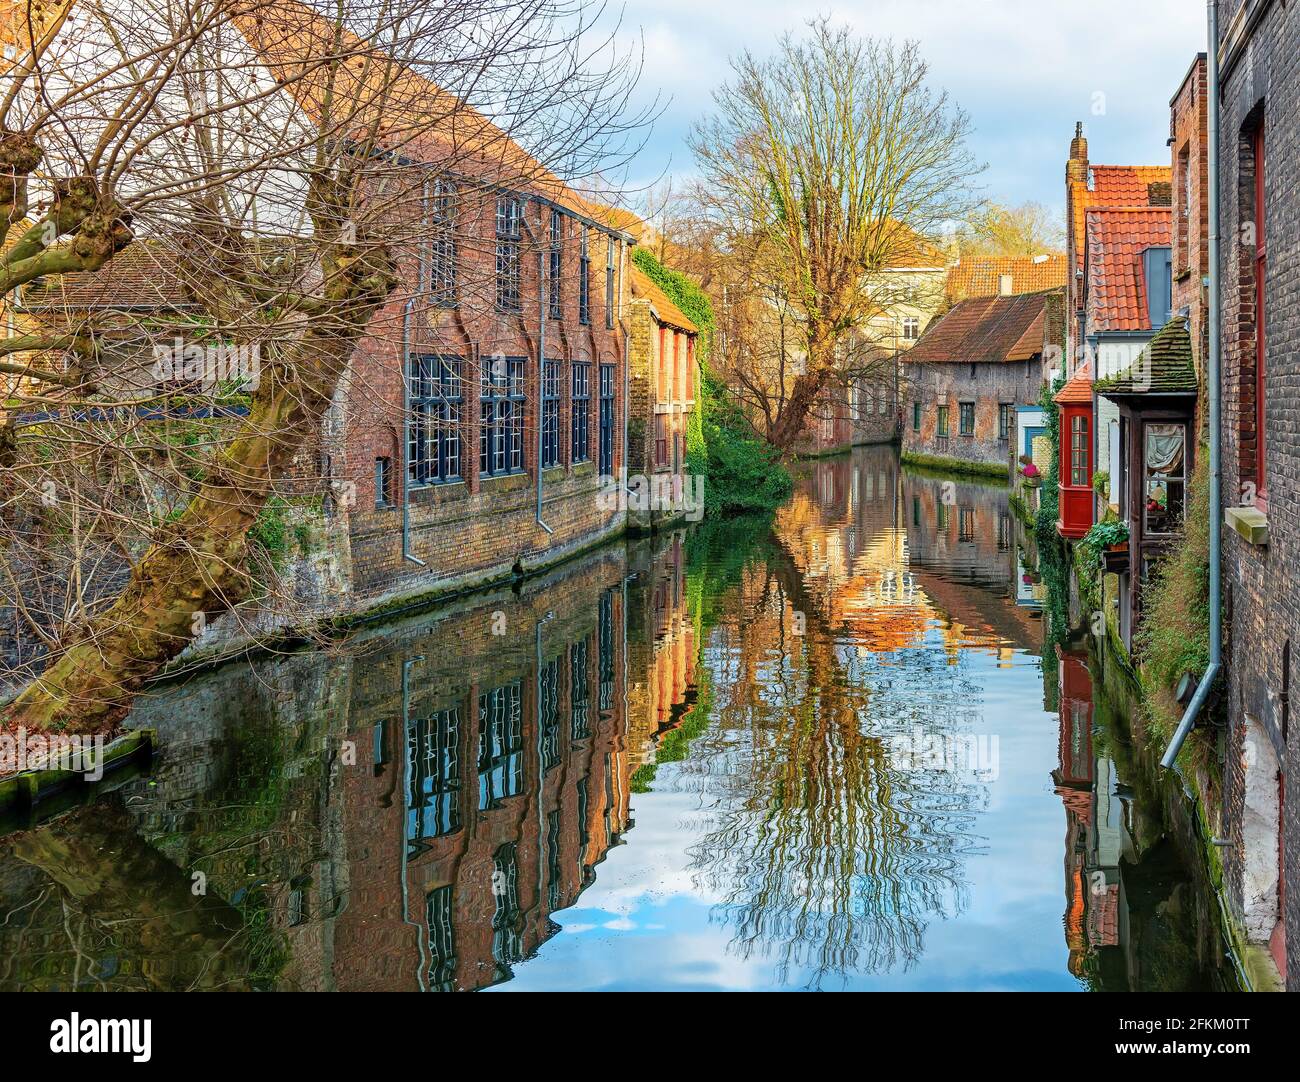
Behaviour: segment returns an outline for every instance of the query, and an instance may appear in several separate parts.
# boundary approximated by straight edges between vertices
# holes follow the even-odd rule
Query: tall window
[[[587,362],[574,362],[571,367],[571,463],[586,462],[590,457],[589,432],[591,390],[590,385],[591,364]]]
[[[656,468],[669,466],[668,431],[668,415],[664,413],[655,413],[654,464]]]
[[[479,810],[498,808],[502,800],[521,793],[523,787],[524,745],[520,701],[520,683],[513,683],[479,694],[479,749],[478,754]]]
[[[493,476],[523,471],[524,360],[520,358],[497,358],[484,363],[481,383],[480,472],[481,476]]]
[[[579,322],[585,325],[590,323],[590,266],[588,228],[583,224],[580,232],[579,295]]]
[[[520,287],[520,247],[521,201],[512,195],[498,198],[496,210],[496,303],[501,310],[516,311],[521,310]]]
[[[459,710],[455,708],[434,713],[431,717],[412,721],[407,730],[408,782],[406,809],[408,842],[456,833],[462,825],[460,797],[461,785],[461,769],[459,740],[460,726]]]
[[[920,402],[914,402],[912,410],[912,423],[913,431],[918,432],[921,430],[921,426],[922,408]]]
[[[559,464],[559,411],[562,375],[561,371],[562,367],[560,361],[546,361],[543,370],[542,403],[542,468],[550,468]]]
[[[1080,413],[1071,417],[1070,428],[1070,483],[1072,487],[1085,487],[1089,486],[1088,469],[1089,456],[1088,433],[1088,418]]]
[[[590,718],[589,714],[590,696],[589,658],[588,640],[582,639],[572,644],[570,651],[571,684],[570,689],[571,724],[571,737],[573,741],[583,740],[590,736]]]
[[[456,304],[456,273],[455,206],[456,188],[452,182],[441,179],[434,181],[430,208],[431,230],[430,274],[429,289],[434,303],[449,306]]]
[[[937,410],[936,437],[946,439],[949,435],[949,407],[945,405],[939,405]]]
[[[1012,406],[1006,403],[1001,403],[999,406],[999,439],[1005,441],[1009,439],[1010,425]]]
[[[919,319],[914,317],[907,317],[902,320],[902,338],[906,341],[915,341],[919,336]]]
[[[456,961],[453,916],[454,907],[453,886],[447,883],[430,891],[426,905],[426,922],[429,930],[430,966],[430,987],[435,990],[449,992],[455,990],[455,977]]]
[[[518,885],[518,865],[517,846],[515,842],[506,842],[497,849],[493,857],[492,888],[495,906],[492,921],[492,954],[497,963],[496,976],[500,979],[510,977],[509,966],[522,960],[524,955],[521,914]]]
[[[550,318],[559,320],[562,316],[561,279],[563,231],[563,219],[559,209],[551,209],[549,232],[549,254],[548,301]]]
[[[375,504],[377,509],[390,507],[393,503],[393,498],[391,478],[392,470],[391,458],[384,456],[375,458]]]
[[[462,399],[462,360],[457,357],[417,356],[410,359],[411,414],[407,436],[407,467],[410,481],[418,485],[458,481],[461,477],[461,455],[460,414]]]
[[[973,436],[975,431],[975,404],[971,402],[960,402],[959,407],[959,431],[962,436]]]
[[[614,325],[615,299],[615,240],[610,236],[607,240],[607,257],[605,291],[606,329],[613,329]]]
[[[615,430],[615,365],[602,363],[599,367],[599,471],[602,476],[611,476],[613,472],[614,440]]]
[[[1267,437],[1265,428],[1266,320],[1267,259],[1266,255],[1265,144],[1264,124],[1262,118],[1253,135],[1254,183],[1255,285],[1255,389],[1254,416],[1256,439],[1254,481],[1258,498],[1264,499],[1266,491],[1266,469]]]
[[[561,761],[560,749],[559,690],[560,658],[555,658],[543,666],[539,674],[538,705],[542,772],[548,772]]]

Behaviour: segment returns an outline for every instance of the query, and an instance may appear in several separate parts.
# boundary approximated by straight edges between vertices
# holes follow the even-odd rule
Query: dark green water
[[[1126,763],[1121,736],[1094,722],[1087,662],[1043,649],[1034,559],[999,487],[906,473],[883,447],[808,466],[790,503],[770,522],[733,522],[604,549],[517,590],[476,597],[360,635],[335,649],[233,664],[164,690],[140,705],[133,723],[158,728],[163,749],[149,772],[118,780],[82,807],[5,828],[0,841],[0,989],[188,989],[1212,989],[1225,982],[1207,901]]]

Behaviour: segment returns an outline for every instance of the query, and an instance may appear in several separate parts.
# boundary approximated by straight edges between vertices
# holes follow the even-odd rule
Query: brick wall
[[[908,452],[978,463],[1008,465],[1010,453],[1010,435],[1014,429],[1014,413],[1008,440],[999,437],[999,405],[1029,405],[1038,402],[1042,375],[1040,362],[1034,361],[973,364],[927,362],[908,365],[903,404],[903,449]],[[974,435],[966,436],[960,434],[961,402],[975,403]],[[946,439],[938,435],[938,408],[941,404],[948,407],[948,435]],[[914,406],[918,402],[921,407],[919,432],[914,425]]]
[[[1226,877],[1234,906],[1243,907],[1245,870],[1258,846],[1246,806],[1243,736],[1250,719],[1264,729],[1295,792],[1297,738],[1287,730],[1287,697],[1297,675],[1292,646],[1300,636],[1300,362],[1300,224],[1294,181],[1300,163],[1296,116],[1300,115],[1300,25],[1285,6],[1274,3],[1240,47],[1229,54],[1224,66],[1220,135],[1223,445],[1224,505],[1249,501],[1256,468],[1257,438],[1255,418],[1256,283],[1254,239],[1249,227],[1256,207],[1251,133],[1262,117],[1266,135],[1265,235],[1267,240],[1265,420],[1266,468],[1268,547],[1253,546],[1231,530],[1225,530],[1223,567],[1226,608],[1227,713],[1230,727],[1225,768],[1224,831],[1234,844],[1224,850]],[[1285,870],[1288,988],[1300,988],[1300,799],[1287,801],[1282,829]],[[1221,12],[1221,33],[1228,26]]]
[[[543,518],[552,533],[535,522],[541,377],[538,361],[542,316],[539,305],[538,251],[546,261],[550,207],[525,199],[520,250],[520,310],[502,311],[496,301],[495,197],[462,199],[457,215],[457,305],[435,304],[428,293],[399,294],[377,315],[355,353],[337,408],[339,418],[332,481],[354,485],[355,501],[349,513],[356,593],[372,599],[449,588],[539,564],[622,529],[622,512],[598,504],[599,365],[614,365],[614,473],[624,466],[624,332],[620,321],[626,253],[616,242],[614,303],[611,321],[605,303],[606,234],[569,215],[563,219],[560,319],[545,317],[545,358],[560,363],[559,465],[543,472]],[[459,357],[462,374],[460,413],[461,477],[452,483],[412,487],[410,498],[410,552],[428,565],[424,568],[402,557],[402,480],[406,466],[403,414],[403,342],[409,354]],[[496,358],[524,358],[523,471],[501,477],[480,476],[480,373]],[[570,461],[571,375],[574,362],[590,363],[590,397],[587,402],[590,459],[584,462]],[[580,237],[588,235],[590,266],[590,322],[579,320]],[[376,506],[376,458],[391,461],[390,506]],[[409,259],[405,274],[408,285],[418,281],[418,265]]]

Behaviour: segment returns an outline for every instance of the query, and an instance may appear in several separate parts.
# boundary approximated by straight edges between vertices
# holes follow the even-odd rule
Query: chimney
[[[1083,127],[1082,122],[1076,122],[1075,134],[1070,145],[1070,158],[1067,164],[1067,177],[1073,179],[1081,181],[1086,180],[1088,163],[1088,146],[1086,138],[1083,134]]]

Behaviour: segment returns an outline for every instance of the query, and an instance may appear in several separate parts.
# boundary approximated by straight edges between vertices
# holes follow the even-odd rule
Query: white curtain
[[[1149,471],[1167,474],[1180,473],[1184,448],[1184,427],[1180,424],[1148,424],[1146,428],[1146,465]]]

